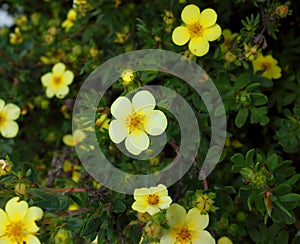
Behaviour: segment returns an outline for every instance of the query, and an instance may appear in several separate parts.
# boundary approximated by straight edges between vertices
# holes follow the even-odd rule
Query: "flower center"
[[[6,122],[7,118],[6,120],[6,115],[5,114],[0,112],[0,127],[4,126]]]
[[[178,243],[182,243],[183,244],[183,243],[187,244],[188,243],[192,243],[192,238],[191,240],[192,235],[191,235],[189,230],[185,227],[182,227],[178,229],[177,234],[176,240]]]
[[[52,79],[52,81],[55,87],[60,87],[61,86],[63,82],[63,78],[62,75],[54,75]]]
[[[261,69],[264,70],[269,70],[271,66],[271,63],[267,62],[263,62],[261,65]]]
[[[23,243],[25,237],[24,230],[24,225],[22,222],[18,221],[14,222],[9,222],[11,223],[7,225],[5,229],[5,233],[4,235],[8,237],[12,242]]]
[[[143,120],[144,116],[142,116],[142,115],[138,113],[135,113],[128,118],[127,126],[130,130],[130,132],[131,132],[137,129],[142,130],[144,130],[144,126],[143,125],[144,121]]]
[[[147,201],[150,205],[154,205],[158,204],[159,200],[159,197],[156,195],[150,195],[147,197]]]
[[[187,26],[189,32],[191,36],[191,38],[198,37],[202,35],[203,29],[202,25],[197,21],[198,22],[195,22]]]

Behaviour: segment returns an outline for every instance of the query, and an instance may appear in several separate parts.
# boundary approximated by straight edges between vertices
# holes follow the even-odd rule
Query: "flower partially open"
[[[161,244],[186,243],[196,243],[215,244],[215,240],[210,233],[204,230],[208,225],[209,221],[209,217],[207,214],[201,215],[199,210],[195,208],[189,210],[187,214],[186,211],[181,205],[177,204],[172,204],[167,210],[166,218],[167,222],[170,227],[168,230],[166,230],[160,241]]]
[[[67,33],[68,32],[70,28],[74,25],[74,21],[76,20],[76,15],[77,15],[75,10],[74,9],[70,9],[67,14],[67,19],[62,23],[62,27],[66,29]]]
[[[185,45],[189,40],[189,48],[192,53],[196,56],[202,56],[206,54],[209,50],[209,41],[213,41],[217,39],[221,36],[221,30],[220,25],[216,24],[217,16],[216,12],[212,9],[209,8],[205,9],[200,13],[200,9],[194,4],[190,4],[185,7],[181,13],[181,17],[185,25],[181,26],[175,28],[172,35],[172,39],[175,44],[180,46]]]
[[[168,191],[165,185],[160,184],[156,187],[144,188],[135,189],[134,193],[134,197],[135,201],[132,206],[132,208],[140,213],[148,213],[151,215],[153,215],[159,212],[163,209],[165,209],[169,207],[172,201],[172,200],[168,195]]]
[[[41,78],[42,85],[46,87],[46,96],[51,99],[54,95],[58,98],[62,99],[63,98],[69,93],[69,89],[68,85],[69,85],[73,82],[74,76],[73,72],[69,70],[66,70],[66,66],[62,63],[59,62],[54,65],[52,69],[52,72],[45,73]]]
[[[5,106],[5,102],[1,99],[0,100],[0,132],[3,137],[8,138],[12,138],[16,136],[19,130],[19,126],[18,125],[14,120],[18,119],[19,115],[20,117],[21,110],[17,105],[10,103],[6,105]]]
[[[38,207],[28,207],[27,202],[23,201],[19,201],[19,197],[14,197],[7,202],[5,208],[5,212],[0,208],[0,243],[14,244],[18,243],[35,244],[40,244],[40,242],[36,235],[39,229],[35,222],[36,221],[41,219],[43,215],[43,211]]]
[[[156,104],[155,99],[149,91],[140,91],[135,94],[132,99],[132,103],[127,97],[121,96],[115,100],[111,107],[111,112],[115,119],[110,122],[109,129],[109,136],[114,143],[119,143],[125,140],[125,147],[132,155],[138,155],[149,147],[150,143],[148,135],[157,136],[162,134],[165,130],[167,126],[167,119],[163,112],[158,110],[154,110]]]

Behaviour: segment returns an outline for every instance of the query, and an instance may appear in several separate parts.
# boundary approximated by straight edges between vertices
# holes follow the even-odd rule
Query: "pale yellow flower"
[[[178,204],[172,204],[167,210],[166,218],[167,220],[167,224],[171,227],[166,230],[160,241],[161,244],[187,243],[192,244],[202,243],[209,244],[215,244],[215,240],[210,233],[204,230],[208,225],[209,221],[209,217],[207,214],[201,215],[199,210],[195,208],[189,210],[187,214],[186,211],[183,207]]]
[[[123,83],[125,85],[127,85],[131,83],[134,79],[134,72],[130,69],[125,69],[121,74],[121,76],[123,80],[122,84]]]
[[[19,130],[19,125],[14,121],[19,118],[21,111],[21,110],[17,105],[10,103],[9,102],[6,106],[5,103],[1,98],[0,100],[0,132],[3,137],[8,138],[12,138],[16,136]]]
[[[14,33],[10,33],[10,43],[13,44],[18,44],[23,42],[23,38],[21,33],[19,27],[16,27],[14,31]]]
[[[67,19],[62,23],[62,27],[66,29],[67,33],[68,32],[70,28],[74,25],[74,21],[76,20],[76,15],[77,15],[75,10],[74,9],[70,9],[67,14]]]
[[[194,4],[190,4],[185,7],[181,13],[181,17],[185,25],[181,26],[175,28],[172,35],[172,39],[175,44],[180,46],[185,45],[189,40],[189,50],[196,56],[202,56],[206,54],[209,50],[209,41],[213,41],[219,38],[221,34],[221,30],[220,25],[216,24],[217,16],[216,12],[212,9],[209,8],[205,9],[200,13],[200,9]]]
[[[68,134],[63,136],[63,139],[62,139],[65,145],[73,147],[76,145],[77,145],[84,140],[86,136],[84,132],[82,130],[76,129],[73,134],[74,135]]]
[[[219,238],[217,242],[217,244],[233,244],[232,240],[225,236],[224,236],[220,238]]]
[[[95,123],[96,126],[100,127],[100,131],[105,132],[103,131],[108,130],[109,126],[110,119],[108,117],[107,119],[107,114],[103,114],[100,116],[101,117],[97,119]]]
[[[46,96],[51,99],[54,95],[58,98],[62,99],[63,98],[69,93],[69,89],[68,85],[69,85],[73,82],[74,76],[73,72],[69,70],[66,70],[66,66],[62,63],[59,62],[54,65],[52,69],[52,72],[49,72],[45,74],[41,77],[41,81],[44,87],[46,87]]]
[[[281,77],[281,68],[277,65],[278,61],[271,56],[273,55],[269,55],[265,56],[261,55],[252,62],[253,66],[254,72],[255,73],[260,70],[264,70],[263,74],[262,72],[262,77],[264,77],[270,79],[277,79]]]
[[[140,213],[148,213],[151,215],[153,215],[159,212],[163,209],[165,209],[169,207],[172,201],[172,200],[168,195],[168,191],[165,185],[160,184],[156,187],[144,188],[135,189],[134,193],[134,197],[135,201],[132,205],[132,208]]]
[[[0,208],[0,243],[11,244],[19,244],[23,243],[30,244],[40,244],[40,240],[36,236],[39,229],[35,222],[36,221],[41,219],[43,215],[43,211],[38,207],[28,207],[27,202],[23,201],[19,201],[19,197],[14,197],[7,202],[5,208],[5,212]]]
[[[132,155],[138,155],[149,147],[150,143],[148,135],[157,136],[162,134],[165,130],[167,126],[167,119],[163,112],[158,110],[154,110],[156,104],[155,99],[149,91],[140,91],[135,94],[132,99],[132,104],[127,97],[121,96],[115,100],[111,107],[111,112],[115,119],[110,122],[109,129],[109,136],[114,143],[119,143],[125,140],[125,147]]]

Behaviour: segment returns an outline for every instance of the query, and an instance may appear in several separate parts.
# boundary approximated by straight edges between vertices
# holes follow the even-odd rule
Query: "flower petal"
[[[11,244],[12,243],[8,237],[7,236],[4,236],[0,237],[0,243],[3,244]]]
[[[130,140],[129,141],[127,137],[125,141],[125,145],[126,149],[132,154],[134,155],[138,155],[143,151],[138,148],[136,147],[135,146]]]
[[[127,117],[127,116],[132,114],[133,110],[132,105],[130,101],[127,97],[121,96],[115,100],[111,106],[111,112],[114,117],[118,119],[123,119]]]
[[[200,37],[196,38],[192,38],[190,42],[189,43],[189,50],[196,56],[202,56],[206,54],[208,52],[209,48],[209,44],[206,38]]]
[[[20,116],[21,110],[17,105],[13,104],[9,103],[11,104],[7,104],[4,108],[3,111],[6,115],[8,120],[15,120]]]
[[[0,211],[0,236],[2,236],[4,234],[5,230],[5,228],[9,223],[7,215],[1,208]]]
[[[174,230],[170,229],[168,230],[166,230],[165,234],[161,237],[160,244],[172,244],[176,243],[176,232]]]
[[[127,127],[126,126],[125,122],[121,120],[113,120],[109,125],[109,135],[112,141],[117,144],[121,142],[127,137],[129,132]]]
[[[208,8],[202,11],[200,15],[199,21],[204,28],[210,27],[214,25],[216,22],[217,18],[217,14],[214,9]]]
[[[134,199],[137,200],[141,200],[145,198],[146,195],[146,197],[151,193],[149,189],[150,188],[137,188],[139,189],[135,189],[134,192]]]
[[[185,222],[186,215],[186,211],[181,205],[174,203],[167,209],[166,218],[168,222],[168,224],[172,227],[182,226]]]
[[[5,124],[0,127],[0,131],[3,137],[8,138],[12,138],[16,136],[19,130],[19,128],[18,124],[14,121],[7,121]]]
[[[75,142],[73,136],[70,134],[66,134],[68,135],[64,135],[62,139],[65,145],[73,147],[75,146]]]
[[[132,205],[132,209],[137,211],[138,212],[143,213],[147,212],[147,202],[145,201],[135,201]]]
[[[186,24],[190,24],[199,20],[200,16],[200,11],[199,7],[193,4],[189,4],[191,5],[187,5],[183,10],[181,14],[181,17],[184,23]]]
[[[168,195],[168,191],[166,186],[162,184],[157,185],[159,186],[154,187],[150,187],[149,189],[150,193],[148,194],[155,194],[159,196],[166,196]]]
[[[175,28],[172,34],[172,40],[176,45],[181,46],[187,43],[190,38],[190,34],[187,28],[183,26],[180,26]]]
[[[193,236],[193,238],[192,242],[195,244],[203,244],[201,243],[210,244],[214,244],[216,243],[214,238],[213,238],[209,232],[205,231],[200,231],[200,232]]]
[[[153,110],[148,113],[144,121],[144,127],[147,133],[154,136],[161,135],[165,130],[167,126],[167,119],[165,115],[162,111],[157,110]]]
[[[4,107],[5,103],[4,100],[0,99],[0,111],[2,111]]]
[[[158,204],[160,209],[167,209],[170,205],[172,202],[172,201],[171,197],[167,196],[161,196],[159,199],[159,204]]]
[[[187,222],[190,229],[197,231],[205,229],[208,225],[209,221],[209,217],[208,214],[200,214],[200,212],[197,208],[193,208],[189,210],[186,217],[186,222]]]
[[[142,151],[147,149],[148,148],[150,143],[148,135],[144,132],[136,129],[128,135],[125,142],[125,147],[126,145],[126,141],[128,141],[136,148]]]
[[[64,84],[67,85],[71,84],[73,82],[74,76],[73,72],[69,70],[68,70],[64,72],[63,76],[65,80],[64,79]]]
[[[43,212],[41,208],[33,206],[28,209],[26,214],[23,220],[23,222],[26,227],[26,231],[30,232],[31,233],[36,233],[39,229],[35,222],[36,220],[40,220],[43,216]]]
[[[147,212],[151,215],[153,215],[160,212],[161,211],[158,205],[149,205],[148,203],[147,208]]]
[[[53,66],[52,70],[53,74],[59,74],[64,73],[64,72],[66,68],[65,64],[64,64],[60,62],[58,63],[57,63]]]
[[[51,72],[49,72],[45,74],[41,77],[41,81],[44,87],[45,85],[45,87],[49,86],[49,85],[51,81],[53,76]]]
[[[208,28],[204,29],[203,34],[207,39],[209,41],[213,41],[217,39],[221,36],[222,32],[221,27],[217,24],[214,25]]]
[[[47,87],[46,91],[46,95],[48,98],[52,98],[54,95],[56,91],[54,91],[56,90],[51,87]]]
[[[82,130],[78,129],[76,129],[73,134],[73,137],[76,144],[84,140],[86,136],[84,132]]]
[[[30,234],[26,236],[27,242],[25,243],[36,244],[41,244],[40,240],[36,237],[37,236],[31,235]]]
[[[56,92],[56,97],[60,99],[64,98],[69,92],[69,87],[67,86],[63,86],[59,88],[57,88],[55,94]]]
[[[132,105],[135,111],[139,110],[148,111],[154,108],[156,104],[154,96],[148,91],[144,90],[145,91],[140,91],[135,94],[132,99]]]
[[[19,221],[23,219],[28,210],[28,206],[27,202],[23,201],[19,201],[19,197],[15,197],[11,199],[6,203],[5,210],[10,221]]]

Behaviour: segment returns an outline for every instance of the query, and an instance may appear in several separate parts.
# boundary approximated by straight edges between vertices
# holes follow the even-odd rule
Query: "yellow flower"
[[[276,64],[278,63],[276,59],[275,59],[270,55],[265,56],[261,55],[252,62],[253,66],[254,72],[255,73],[260,70],[264,70],[263,74],[262,72],[262,77],[264,77],[270,79],[277,79],[281,77],[281,68]]]
[[[97,119],[95,123],[96,126],[100,127],[100,131],[105,132],[103,131],[108,130],[109,126],[109,122],[110,120],[111,119],[107,118],[107,114],[103,114],[100,116],[101,117]]]
[[[221,34],[221,30],[220,25],[216,24],[217,16],[216,12],[212,8],[204,9],[200,14],[200,10],[195,4],[191,4],[186,6],[183,10],[181,14],[182,19],[186,26],[180,26],[175,28],[172,35],[172,39],[175,44],[181,46],[185,44],[189,41],[189,48],[192,53],[196,56],[202,56],[206,54],[209,50],[209,41],[213,41],[219,38]]]
[[[84,132],[82,130],[76,129],[73,134],[74,135],[69,134],[65,135],[62,140],[63,140],[63,141],[65,145],[73,147],[78,144],[84,140],[86,136]]]
[[[13,44],[18,44],[23,42],[23,38],[19,28],[17,26],[14,31],[16,32],[14,33],[10,33],[10,43]]]
[[[155,99],[149,91],[140,91],[135,94],[132,99],[132,104],[127,97],[122,96],[116,99],[111,107],[111,112],[115,119],[110,122],[109,129],[109,136],[114,143],[121,143],[125,138],[125,147],[132,155],[138,155],[149,147],[150,141],[147,134],[154,136],[161,135],[165,130],[167,126],[167,119],[163,112],[154,109],[156,104]]]
[[[1,98],[0,101],[0,132],[4,138],[12,138],[16,136],[19,130],[19,126],[18,125],[14,120],[18,119],[20,115],[21,111],[21,110],[17,105],[9,103],[10,104],[5,105],[5,103]]]
[[[236,33],[232,34],[231,30],[227,29],[224,29],[222,32],[223,37],[224,35],[224,42],[220,45],[222,53],[225,53],[228,49],[230,43],[238,34]]]
[[[12,162],[8,161],[9,160],[0,159],[0,176],[7,174],[12,168]]]
[[[245,54],[245,58],[248,60],[253,61],[255,58],[257,54],[257,45],[255,45],[251,47],[249,47],[245,42],[244,44]]]
[[[233,244],[233,243],[228,237],[224,236],[222,237],[219,239],[218,238],[217,244]]]
[[[87,3],[87,1],[85,0],[73,0],[73,4],[78,5],[82,5]]]
[[[163,209],[165,209],[169,207],[172,201],[172,200],[168,195],[168,191],[165,185],[160,184],[156,187],[144,188],[135,189],[134,193],[134,197],[135,201],[132,205],[132,209],[133,209],[141,213],[148,213],[151,215],[153,215],[159,212]]]
[[[74,25],[74,21],[76,20],[76,11],[74,9],[70,9],[67,14],[67,19],[62,23],[62,27],[65,28],[67,32],[68,32],[70,28]]]
[[[170,227],[168,230],[166,230],[160,241],[161,244],[185,243],[189,243],[191,244],[196,243],[215,244],[215,240],[210,233],[204,230],[208,225],[209,221],[209,217],[207,214],[201,215],[198,209],[194,208],[190,210],[186,214],[186,210],[178,204],[172,204],[167,210],[166,216],[167,222]]]
[[[5,212],[0,208],[0,243],[13,244],[21,243],[36,244],[40,244],[40,242],[36,235],[39,229],[35,222],[36,221],[41,219],[43,215],[43,211],[38,207],[28,207],[27,202],[23,201],[19,201],[19,197],[14,197],[7,202],[5,208]]]
[[[53,67],[51,72],[49,72],[45,74],[41,77],[41,81],[44,87],[46,87],[46,96],[51,99],[54,95],[58,98],[62,99],[63,98],[69,93],[69,89],[68,85],[69,85],[73,82],[74,76],[73,72],[69,70],[65,70],[66,66],[62,63],[56,63]]]
[[[125,69],[121,74],[121,76],[123,80],[123,84],[126,85],[130,84],[134,79],[134,72],[130,69]]]

